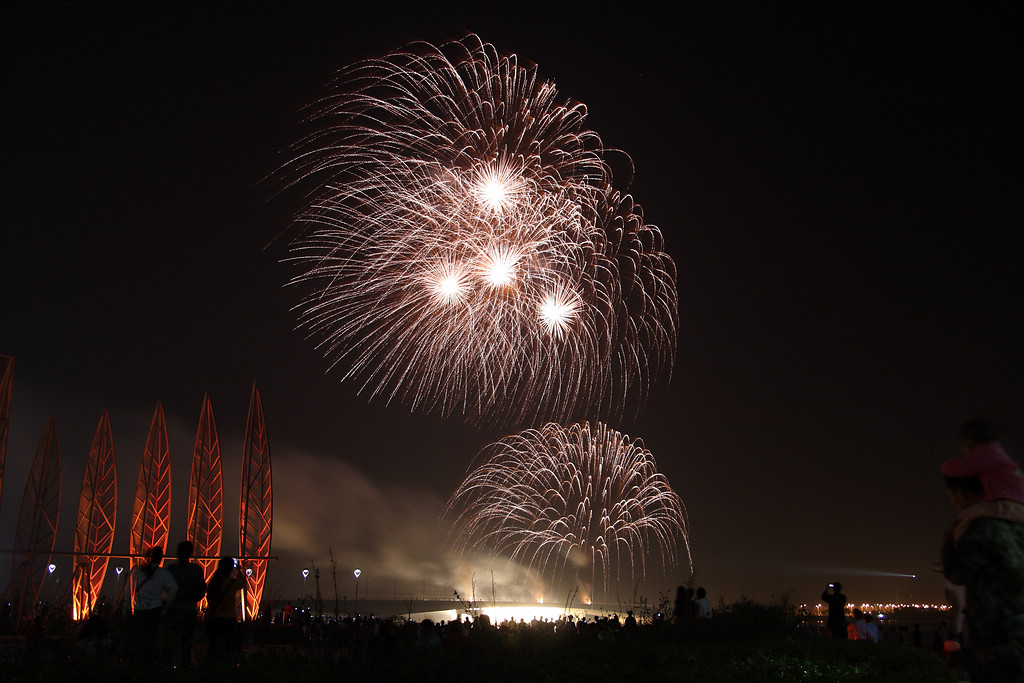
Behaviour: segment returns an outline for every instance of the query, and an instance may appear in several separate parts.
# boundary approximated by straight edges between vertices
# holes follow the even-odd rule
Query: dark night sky
[[[1021,110],[1020,54],[1008,15],[941,2],[924,15],[838,2],[813,13],[739,9],[668,16],[641,3],[551,11],[548,3],[466,12],[406,11],[379,2],[373,10],[289,8],[250,14],[195,9],[111,11],[68,2],[58,8],[23,10],[6,21],[7,106],[5,224],[0,242],[0,352],[17,357],[0,526],[0,547],[10,547],[29,462],[49,414],[57,415],[64,478],[58,548],[70,548],[81,476],[97,420],[105,408],[111,415],[120,470],[119,549],[125,550],[135,478],[153,408],[162,400],[171,424],[176,496],[171,545],[183,534],[189,461],[203,392],[212,397],[224,452],[228,534],[236,528],[241,433],[252,380],[259,381],[273,441],[276,517],[271,592],[296,593],[301,565],[327,566],[330,547],[343,571],[360,565],[371,588],[467,584],[467,574],[446,562],[435,540],[437,515],[479,448],[503,433],[474,430],[357,396],[357,386],[325,373],[328,364],[296,328],[279,235],[295,207],[294,198],[272,198],[261,180],[284,162],[301,106],[313,100],[333,70],[415,39],[440,40],[470,32],[533,63],[566,97],[583,101],[606,145],[629,152],[637,169],[630,190],[662,232],[679,271],[680,342],[672,383],[654,393],[640,419],[612,426],[643,439],[688,507],[694,568],[714,600],[789,594],[795,602],[814,601],[827,581],[841,579],[851,600],[940,600],[942,582],[932,570],[943,530],[953,513],[936,472],[940,461],[955,454],[958,424],[981,413],[1008,425],[1007,450],[1024,454],[1019,265]],[[672,589],[685,575],[651,572],[644,587],[648,596]],[[917,574],[919,579],[872,576],[873,572]],[[0,557],[0,584],[10,572]]]

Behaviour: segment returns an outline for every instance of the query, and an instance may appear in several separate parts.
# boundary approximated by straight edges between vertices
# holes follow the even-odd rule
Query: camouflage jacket
[[[968,645],[973,648],[981,666],[988,668],[989,672],[1001,671],[1000,677],[1024,674],[1024,525],[1014,520],[1015,516],[981,514],[968,520],[956,534],[950,534],[943,550],[943,565],[946,578],[951,582],[965,587],[965,617]]]

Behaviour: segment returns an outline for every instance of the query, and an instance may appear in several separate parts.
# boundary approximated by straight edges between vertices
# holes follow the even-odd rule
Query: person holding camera
[[[845,609],[847,602],[846,597],[841,591],[841,582],[830,583],[821,596],[821,600],[827,604],[829,612],[827,623],[829,629],[833,637],[841,639],[847,639],[847,626],[845,616]]]
[[[207,591],[206,631],[209,638],[209,659],[212,663],[229,659],[238,649],[237,616],[238,612],[236,594],[245,588],[245,580],[239,571],[235,559],[230,556],[224,556],[219,560],[218,565],[208,584]]]

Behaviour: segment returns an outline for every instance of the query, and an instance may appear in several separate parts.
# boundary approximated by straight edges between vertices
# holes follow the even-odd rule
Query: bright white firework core
[[[560,336],[568,330],[569,324],[575,315],[577,308],[576,302],[562,295],[553,294],[545,297],[539,308],[540,319],[552,333]]]
[[[435,301],[442,304],[453,304],[463,300],[467,294],[468,286],[463,274],[455,267],[446,267],[435,272],[428,280]]]
[[[481,190],[481,194],[484,201],[491,210],[496,211],[500,211],[506,202],[508,197],[508,187],[503,183],[496,180],[490,180],[485,184]]]
[[[437,283],[437,292],[440,298],[447,302],[457,299],[460,292],[461,288],[458,278],[453,276],[449,276]]]
[[[479,202],[483,204],[492,212],[499,213],[508,207],[515,201],[519,183],[510,168],[504,164],[489,165],[477,175],[475,191]]]
[[[496,288],[510,285],[515,278],[518,258],[505,251],[495,250],[486,255],[483,270],[485,279],[489,285]]]

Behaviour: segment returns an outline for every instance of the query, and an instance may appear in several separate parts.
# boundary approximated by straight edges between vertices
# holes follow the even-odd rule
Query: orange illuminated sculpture
[[[11,398],[13,379],[14,357],[6,355],[0,355],[0,500],[2,500],[3,481]]]
[[[19,628],[36,615],[54,546],[60,503],[60,460],[55,417],[50,419],[35,455],[21,505],[13,553],[12,577],[5,593]],[[96,429],[84,475],[76,525],[74,551],[57,553],[75,557],[70,593],[75,621],[87,618],[96,605],[108,564],[112,553],[116,514],[116,462],[109,416],[105,410]],[[268,437],[260,394],[254,381],[244,439],[239,525],[239,554],[245,565],[247,586],[243,617],[257,617],[268,570],[272,525],[271,463]],[[186,537],[194,544],[194,556],[209,581],[221,551],[223,528],[223,477],[219,442],[210,398],[205,393],[192,462]],[[132,569],[142,563],[149,547],[167,548],[171,511],[171,470],[167,427],[162,404],[157,403],[140,467],[132,512],[129,556]],[[5,438],[14,358],[0,355],[0,439]],[[63,603],[67,595],[53,597]]]
[[[93,440],[83,480],[76,524],[74,555],[75,560],[72,584],[72,617],[76,620],[86,619],[93,610],[102,585],[112,547],[116,519],[117,485],[115,454],[108,411],[103,412]]]
[[[34,616],[47,573],[47,567],[53,548],[59,513],[60,493],[60,475],[59,446],[55,418],[51,416],[35,454],[20,509],[15,539],[11,582],[7,590],[17,624]]]
[[[239,530],[239,554],[243,558],[247,582],[243,618],[255,619],[258,614],[267,571],[272,531],[272,484],[269,442],[259,390],[254,381],[252,390],[244,439],[243,452]]]
[[[218,436],[213,414],[212,404],[208,395],[204,394],[203,404],[193,457],[188,506],[188,538],[193,543],[196,562],[203,568],[205,579],[209,581],[216,566],[221,546],[223,523],[223,490],[222,467]]]
[[[147,550],[155,546],[165,549],[168,542],[171,507],[171,480],[170,457],[166,423],[162,404],[158,401],[153,417],[140,467],[133,508],[130,543],[131,567],[142,564]],[[130,604],[135,600],[132,594]]]

